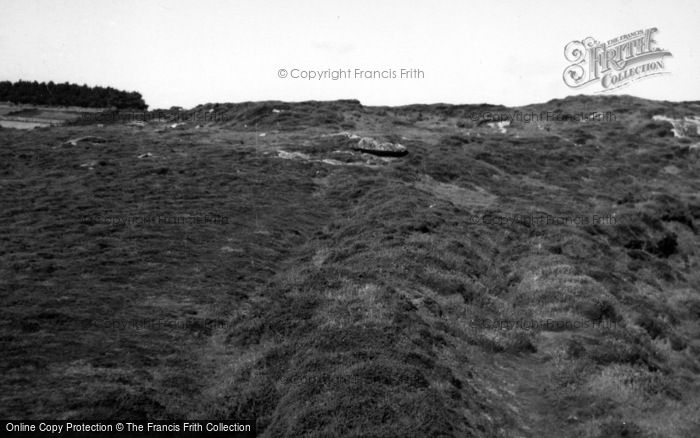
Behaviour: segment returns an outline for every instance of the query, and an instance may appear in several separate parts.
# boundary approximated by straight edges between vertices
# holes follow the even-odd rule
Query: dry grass
[[[23,133],[0,130],[0,182],[4,196],[0,205],[0,283],[3,288],[0,416],[11,418],[256,418],[262,436],[695,436],[698,428],[700,282],[699,265],[697,156],[672,137],[637,131],[648,112],[669,105],[620,98],[548,103],[554,107],[630,110],[615,123],[601,124],[552,123],[549,131],[533,126],[512,126],[503,134],[465,121],[476,106],[365,108],[353,102],[287,104],[278,102],[221,106],[230,121],[201,128],[71,126]],[[409,148],[409,156],[366,166],[331,165],[322,161],[367,159],[342,153],[329,135],[343,130],[403,143]],[[472,223],[470,214],[617,214],[617,224],[579,226]],[[198,215],[226,215],[228,224],[110,224],[80,220],[86,216]],[[106,144],[59,147],[66,139],[94,134],[108,139]],[[135,319],[164,322],[146,327],[94,324]],[[312,159],[279,159],[278,149],[306,154]],[[691,102],[683,110],[700,112]]]

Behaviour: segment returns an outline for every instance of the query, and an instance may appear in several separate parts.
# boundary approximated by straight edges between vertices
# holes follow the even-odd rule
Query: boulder
[[[506,120],[507,121],[503,121],[493,122],[488,123],[488,126],[494,129],[498,129],[500,133],[504,134],[508,132],[507,131],[506,127],[510,126],[511,122]]]
[[[367,137],[363,137],[352,148],[361,152],[362,152],[379,156],[403,156],[408,153],[407,149],[401,144],[388,142],[380,142],[374,139]]]

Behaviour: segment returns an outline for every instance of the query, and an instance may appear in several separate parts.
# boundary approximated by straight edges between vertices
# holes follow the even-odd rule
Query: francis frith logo
[[[668,51],[658,47],[654,38],[657,28],[649,28],[621,35],[605,42],[598,41],[591,37],[580,40],[571,41],[565,48],[565,57],[571,64],[564,70],[563,77],[565,84],[571,88],[579,88],[596,84],[601,88],[599,92],[611,91],[627,85],[634,81],[651,76],[668,73],[664,61],[664,57],[673,55]]]

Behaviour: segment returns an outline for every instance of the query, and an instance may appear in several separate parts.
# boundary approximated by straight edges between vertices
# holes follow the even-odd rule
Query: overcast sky
[[[656,44],[674,55],[664,60],[669,74],[640,80],[617,92],[648,98],[672,100],[700,100],[700,27],[700,4],[697,0],[585,1],[506,1],[412,0],[394,1],[192,0],[112,1],[0,0],[0,80],[29,80],[84,83],[141,92],[152,109],[177,105],[188,107],[201,103],[276,99],[292,101],[355,98],[367,105],[423,103],[491,103],[519,105],[598,90],[572,90],[563,83],[562,72],[569,64],[564,57],[565,44],[591,36],[602,41],[640,29],[657,27]],[[395,70],[403,69],[422,69],[423,78],[314,80],[290,79],[292,70]],[[288,70],[287,78],[277,77],[280,68]]]

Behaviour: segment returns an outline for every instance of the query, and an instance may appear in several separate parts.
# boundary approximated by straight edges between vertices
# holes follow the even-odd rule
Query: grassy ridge
[[[479,106],[365,108],[351,102],[328,104],[310,121],[308,104],[269,103],[226,107],[233,115],[228,124],[211,123],[199,130],[134,129],[114,124],[98,131],[107,144],[55,147],[69,138],[97,133],[90,125],[24,133],[2,130],[2,207],[3,349],[0,414],[9,417],[255,418],[266,436],[659,436],[692,436],[700,428],[698,314],[698,157],[687,140],[666,135],[671,127],[649,120],[654,111],[694,112],[694,106],[620,99],[579,102],[575,99],[547,104],[555,108],[619,111],[619,120],[603,123],[564,122],[515,125],[504,134],[469,117]],[[411,150],[408,157],[365,165],[361,156],[347,155],[348,166],[320,162],[321,158],[338,157],[344,143],[326,135],[342,129],[403,143]],[[225,216],[226,224],[103,224],[94,217]],[[614,223],[545,225],[492,219],[542,215],[615,217]],[[279,159],[276,150],[305,152],[309,158]],[[160,321],[145,328],[124,323],[132,320]]]

